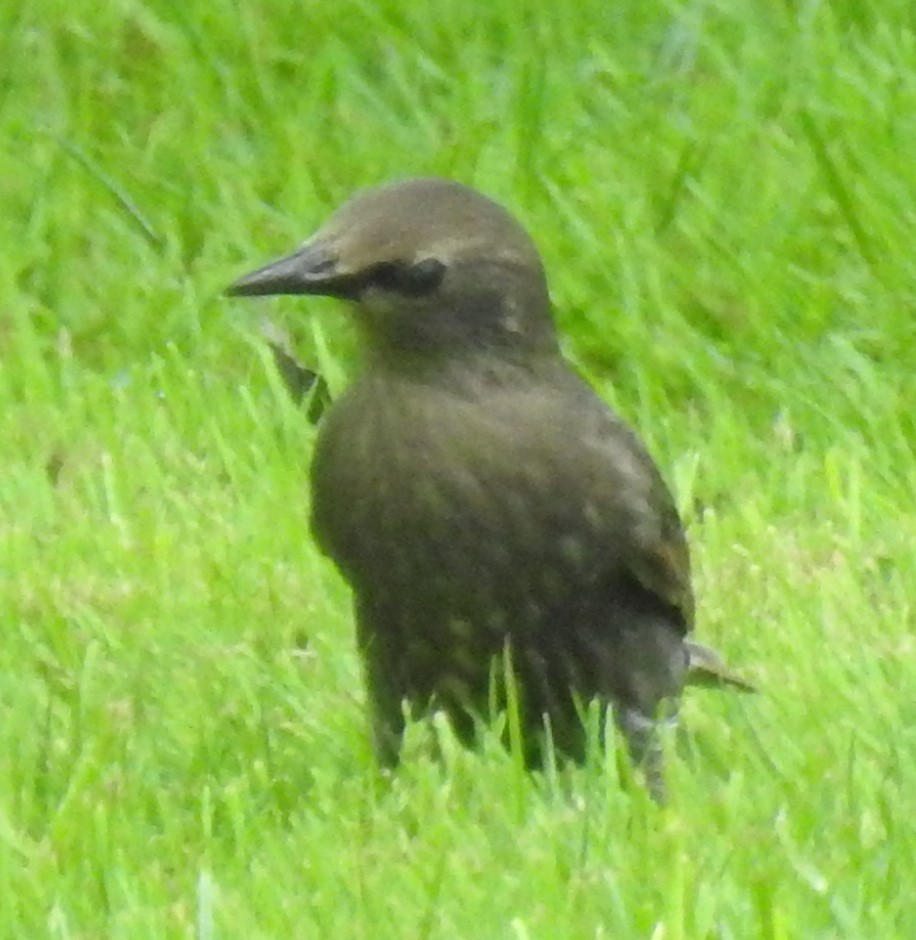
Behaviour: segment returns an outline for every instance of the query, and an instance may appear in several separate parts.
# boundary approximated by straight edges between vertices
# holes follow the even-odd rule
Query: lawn
[[[714,0],[529,5],[342,1],[262,4],[113,0],[88,8],[57,0],[25,0],[0,7],[0,624],[0,938],[291,938],[736,938],[913,938],[916,764],[916,23],[910,0],[772,3]],[[567,355],[642,433],[677,494],[694,546],[699,632],[761,687],[754,697],[693,690],[683,706],[686,740],[671,764],[669,805],[661,809],[621,778],[612,747],[582,767],[528,776],[490,734],[475,752],[461,750],[442,727],[442,761],[431,760],[421,727],[410,728],[403,766],[388,779],[373,764],[346,586],[309,541],[307,471],[315,429],[287,393],[261,337],[263,318],[290,332],[298,354],[339,391],[359,359],[355,335],[333,300],[229,301],[221,291],[235,276],[293,247],[356,188],[422,173],[460,178],[512,208],[542,248]]]

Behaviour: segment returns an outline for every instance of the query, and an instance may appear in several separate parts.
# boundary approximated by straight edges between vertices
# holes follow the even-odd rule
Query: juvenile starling
[[[353,588],[359,648],[363,657],[379,758],[395,763],[404,727],[404,706],[445,709],[460,737],[467,740],[493,704],[494,681],[511,669],[526,757],[537,763],[548,735],[557,753],[581,760],[587,746],[581,706],[594,699],[610,707],[635,759],[659,788],[660,760],[654,731],[660,714],[671,714],[693,670],[706,681],[743,686],[710,650],[686,639],[695,619],[687,544],[671,495],[639,439],[565,362],[558,347],[544,272],[535,244],[503,207],[461,184],[439,179],[414,179],[363,192],[347,203],[298,251],[237,280],[228,290],[233,295],[316,294],[351,301],[366,341],[362,373],[323,418],[312,466],[312,531],[321,549],[332,558]]]

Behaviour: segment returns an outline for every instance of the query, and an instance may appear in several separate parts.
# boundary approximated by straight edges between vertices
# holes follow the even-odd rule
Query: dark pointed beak
[[[231,296],[310,295],[325,295],[351,299],[358,291],[358,279],[350,273],[341,271],[337,261],[321,241],[307,243],[295,253],[272,262],[238,279],[225,290]]]

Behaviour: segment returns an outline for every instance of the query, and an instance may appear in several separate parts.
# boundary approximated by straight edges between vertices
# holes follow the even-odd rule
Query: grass
[[[56,0],[29,0],[0,9],[0,234],[0,623],[0,937],[690,938],[905,938],[916,934],[909,884],[916,844],[916,654],[916,494],[916,267],[913,263],[916,25],[910,3],[592,2],[556,6],[360,3],[252,6],[120,0],[86,11]],[[430,762],[418,740],[391,781],[373,770],[345,587],[307,538],[306,469],[314,431],[287,397],[257,336],[257,313],[219,295],[235,275],[299,242],[351,190],[389,178],[431,172],[461,178],[509,204],[538,237],[569,354],[644,435],[676,488],[692,532],[700,605],[700,632],[756,677],[764,692],[753,698],[693,693],[684,707],[694,756],[673,762],[670,806],[661,811],[619,783],[613,753],[553,778],[526,777],[490,738],[473,754],[444,741],[444,763]],[[331,302],[268,306],[295,332],[299,351],[339,388],[353,362],[353,340]]]

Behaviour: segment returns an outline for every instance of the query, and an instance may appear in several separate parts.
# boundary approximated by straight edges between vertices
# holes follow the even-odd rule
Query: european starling
[[[533,764],[542,759],[548,738],[557,754],[582,759],[587,745],[581,706],[594,699],[608,706],[654,789],[660,789],[660,760],[655,731],[660,716],[672,713],[692,670],[708,681],[743,686],[710,650],[686,639],[695,619],[687,544],[672,497],[638,437],[565,362],[558,345],[543,268],[534,242],[504,208],[459,183],[424,177],[365,191],[348,202],[299,250],[234,282],[230,295],[316,294],[349,300],[364,334],[366,355],[361,373],[322,420],[312,466],[312,531],[319,546],[338,566],[354,592],[358,642],[364,663],[379,759],[396,762],[404,727],[404,701],[415,709],[443,708],[462,740],[472,738],[477,718],[488,716],[500,678],[511,676],[526,758]]]

